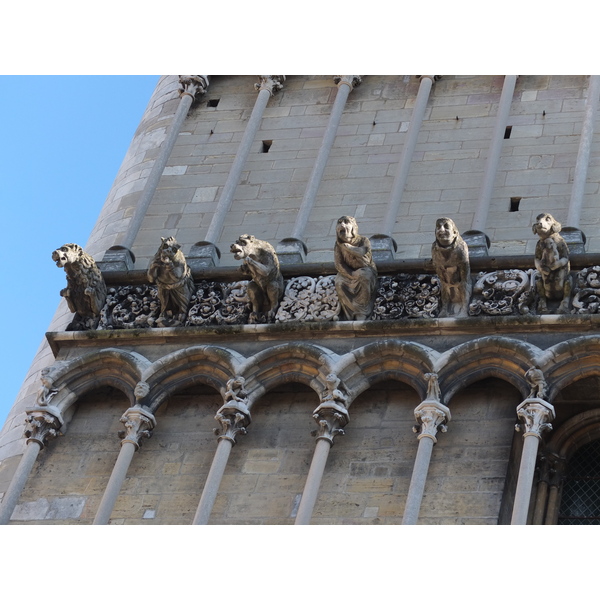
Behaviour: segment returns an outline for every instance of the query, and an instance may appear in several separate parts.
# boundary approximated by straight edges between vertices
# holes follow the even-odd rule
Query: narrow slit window
[[[219,97],[214,99],[212,99],[208,100],[207,105],[209,107],[217,107],[220,101]]]
[[[272,145],[273,141],[274,140],[263,140],[262,143],[262,148],[261,152],[264,153],[268,153]]]
[[[510,139],[512,130],[512,126],[507,126],[505,130],[504,139]]]
[[[519,197],[511,197],[510,200],[510,205],[509,212],[518,212],[521,199],[523,198]]]

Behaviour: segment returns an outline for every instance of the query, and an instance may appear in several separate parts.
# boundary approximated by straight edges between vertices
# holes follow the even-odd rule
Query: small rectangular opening
[[[511,137],[512,127],[513,126],[507,126],[505,130],[504,139],[508,139]]]
[[[519,211],[519,205],[522,198],[523,197],[511,197],[510,200],[510,205],[509,212],[515,212]]]
[[[262,143],[262,148],[261,152],[264,153],[268,153],[270,149],[273,142],[273,140],[263,140]]]
[[[220,99],[218,98],[214,98],[216,99],[212,99],[208,100],[207,105],[209,107],[217,107],[219,103]]]

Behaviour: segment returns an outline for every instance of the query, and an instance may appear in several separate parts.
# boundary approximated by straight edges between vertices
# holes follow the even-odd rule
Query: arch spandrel
[[[541,350],[536,346],[527,342],[501,336],[488,336],[466,342],[455,347],[442,354],[436,364],[443,401],[447,405],[453,396],[460,390],[477,381],[489,377],[496,377],[511,384],[525,397],[530,393],[530,387],[525,378],[525,373],[533,366],[537,365],[537,357],[541,354]]]
[[[562,458],[569,459],[579,448],[588,443],[596,440],[600,438],[600,408],[598,408],[580,413],[571,418],[561,425],[553,434],[547,442],[546,447],[547,453],[552,453]]]
[[[131,406],[135,405],[135,398],[134,389],[142,377],[142,373],[152,364],[139,353],[112,348],[108,348],[88,353],[71,361],[61,361],[55,369],[51,369],[49,374],[53,389],[59,390],[53,398],[48,403],[60,410],[63,414],[83,395],[91,390],[106,386],[115,388],[123,392],[129,400]]]

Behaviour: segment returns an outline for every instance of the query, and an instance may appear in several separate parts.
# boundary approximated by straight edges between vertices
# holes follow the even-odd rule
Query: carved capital
[[[148,411],[144,409],[139,404],[127,410],[119,421],[124,424],[126,430],[119,432],[119,436],[122,440],[121,444],[128,443],[135,444],[136,450],[140,447],[142,438],[149,438],[153,429],[156,425],[156,421],[154,415]]]
[[[349,416],[348,412],[344,406],[334,401],[326,401],[321,403],[313,413],[313,417],[317,423],[319,428],[314,434],[317,440],[321,439],[325,439],[332,445],[335,436],[339,434],[344,435],[343,427],[345,427],[349,421]]]
[[[224,404],[217,412],[215,419],[220,423],[220,427],[214,429],[214,433],[221,439],[228,439],[232,444],[236,444],[236,436],[239,434],[245,435],[247,432],[247,428],[251,422],[251,416],[246,404],[235,399],[233,399]]]
[[[284,80],[287,78],[283,75],[260,75],[259,78],[259,83],[254,84],[255,89],[259,92],[265,89],[269,92],[271,96],[282,89]]]
[[[46,445],[46,441],[60,435],[60,429],[64,423],[60,411],[53,407],[50,406],[42,408],[38,407],[26,410],[25,430],[24,435],[28,439],[27,444],[33,441],[39,444],[42,448]]]
[[[184,95],[189,95],[195,100],[206,92],[209,84],[207,76],[197,75],[179,75],[179,93],[180,97]]]
[[[417,440],[426,437],[430,437],[436,444],[437,440],[436,435],[438,431],[447,432],[446,424],[450,421],[451,417],[449,408],[438,401],[426,400],[416,407],[414,412],[418,425],[413,427],[413,431],[419,434]]]
[[[338,88],[342,85],[348,85],[352,91],[356,87],[362,83],[362,76],[356,75],[350,75],[342,76],[338,75],[334,77],[334,82],[338,87]]]
[[[431,80],[433,84],[443,77],[440,75],[418,75],[417,78],[422,81],[425,78],[427,78]]]
[[[541,435],[545,430],[552,431],[552,426],[550,422],[555,418],[555,412],[553,406],[542,399],[537,398],[533,400],[527,399],[517,407],[517,416],[523,421],[525,430],[523,434],[524,437],[531,435],[535,436],[541,439]],[[518,431],[523,431],[523,425],[517,423],[514,428]]]

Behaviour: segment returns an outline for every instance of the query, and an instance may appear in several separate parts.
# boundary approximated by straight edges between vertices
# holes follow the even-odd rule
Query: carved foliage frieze
[[[526,272],[517,269],[495,271],[488,273],[480,273],[473,289],[473,294],[469,308],[469,315],[473,316],[488,315],[499,316],[521,314],[526,314],[530,312],[532,283],[534,275],[532,269]]]
[[[440,291],[439,277],[433,275],[418,275],[400,274],[393,276],[384,276],[379,278],[379,284],[372,317],[373,320],[392,320],[404,318],[436,318],[439,309]]]

